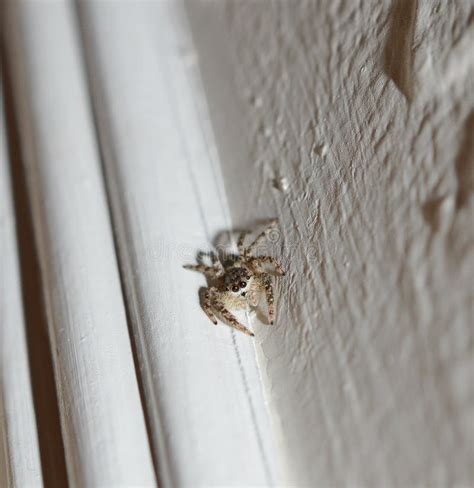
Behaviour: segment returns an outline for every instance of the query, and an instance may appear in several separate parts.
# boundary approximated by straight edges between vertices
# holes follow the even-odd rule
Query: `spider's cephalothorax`
[[[210,286],[204,289],[201,298],[203,310],[213,323],[217,325],[216,316],[229,325],[249,335],[255,335],[250,330],[239,322],[229,310],[241,310],[257,306],[262,294],[267,298],[269,324],[273,324],[275,316],[272,276],[281,276],[285,274],[283,267],[273,258],[269,256],[253,256],[253,253],[261,242],[277,227],[276,221],[272,221],[262,233],[248,247],[244,246],[245,237],[249,232],[241,232],[238,241],[238,248],[239,254],[229,261],[222,263],[215,254],[211,254],[212,266],[207,266],[202,264],[194,265],[185,265],[184,268],[198,271],[203,273],[207,276]]]

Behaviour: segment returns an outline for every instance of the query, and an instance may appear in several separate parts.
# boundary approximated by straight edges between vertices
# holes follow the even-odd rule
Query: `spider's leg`
[[[224,275],[225,271],[223,266],[217,254],[213,253],[209,256],[211,256],[211,260],[213,265],[214,272],[216,277],[220,277]]]
[[[275,274],[282,276],[286,273],[282,265],[271,256],[259,256],[250,258],[248,262],[255,269],[261,269],[261,264],[269,264],[273,266],[275,270]]]
[[[200,272],[204,274],[207,274],[212,276],[215,275],[215,271],[214,267],[208,266],[201,264],[197,264],[199,265],[183,265],[184,270],[185,269],[192,270]]]
[[[249,336],[254,336],[254,333],[247,328],[239,322],[233,314],[226,308],[222,302],[217,299],[213,301],[213,308],[222,319],[225,323]]]
[[[276,229],[277,225],[277,220],[272,220],[263,231],[259,234],[251,245],[247,247],[246,251],[245,252],[246,255],[250,255],[261,243],[265,238],[267,238],[271,231]]]
[[[246,251],[244,245],[245,237],[251,232],[247,231],[241,231],[238,238],[237,246],[239,254],[240,256],[244,255]]]
[[[266,274],[262,274],[262,282],[264,289],[266,297],[268,309],[268,317],[270,325],[273,325],[275,318],[274,295],[273,288],[270,275]]]
[[[217,326],[218,323],[212,308],[212,297],[216,290],[215,286],[210,288],[206,288],[202,289],[201,304],[203,310],[211,321]]]

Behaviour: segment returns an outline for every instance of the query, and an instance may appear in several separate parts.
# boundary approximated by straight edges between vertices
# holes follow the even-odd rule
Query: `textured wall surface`
[[[469,1],[337,1],[254,1],[226,3],[218,16],[215,2],[194,3],[190,13],[217,136],[232,216],[236,225],[249,225],[255,218],[278,215],[282,225],[281,256],[291,272],[280,288],[279,318],[274,329],[261,331],[259,357],[265,377],[274,423],[286,461],[286,481],[292,484],[338,486],[357,483],[371,486],[466,485],[471,483],[470,465],[473,458],[473,308],[474,236],[473,215],[474,5]],[[244,123],[237,125],[227,122],[239,104]],[[229,32],[228,48],[214,41]],[[214,27],[210,31],[206,19],[214,15]],[[223,82],[222,71],[233,73]]]

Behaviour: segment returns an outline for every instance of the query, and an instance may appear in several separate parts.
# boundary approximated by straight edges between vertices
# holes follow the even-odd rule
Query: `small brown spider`
[[[272,221],[262,233],[258,235],[254,242],[247,247],[243,246],[245,238],[249,232],[245,231],[240,233],[238,241],[238,256],[232,255],[229,259],[222,262],[216,254],[211,252],[212,266],[207,266],[203,264],[193,265],[183,265],[184,268],[201,272],[205,274],[210,286],[202,290],[201,303],[203,310],[213,323],[217,326],[216,316],[224,322],[247,335],[254,336],[253,332],[239,322],[229,310],[247,310],[258,305],[261,295],[265,294],[267,302],[269,323],[273,324],[275,319],[274,300],[272,281],[272,275],[281,276],[285,274],[283,267],[273,258],[269,256],[253,256],[252,254],[263,240],[268,237],[271,232],[276,229],[277,221]],[[270,274],[263,265],[270,265],[273,269]]]

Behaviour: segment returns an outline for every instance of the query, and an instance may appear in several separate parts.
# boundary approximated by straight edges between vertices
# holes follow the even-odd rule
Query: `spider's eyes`
[[[246,286],[246,282],[242,281],[241,283],[240,281],[240,288],[245,288]]]
[[[237,285],[233,285],[232,287],[232,291],[234,292],[238,292],[239,290],[239,286]]]

